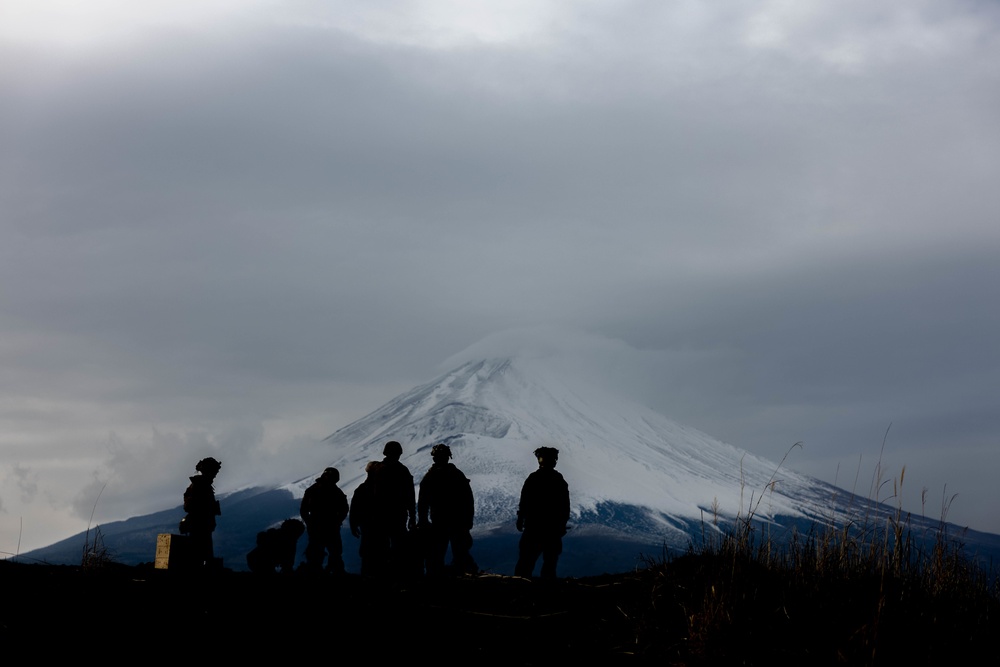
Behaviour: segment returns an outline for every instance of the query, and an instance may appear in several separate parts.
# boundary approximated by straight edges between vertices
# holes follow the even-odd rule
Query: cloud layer
[[[43,544],[82,527],[103,487],[97,518],[115,518],[174,502],[195,460],[214,451],[227,454],[220,487],[312,469],[311,443],[438,371],[441,361],[496,331],[538,326],[586,332],[627,350],[619,384],[671,417],[775,460],[800,439],[806,446],[793,466],[831,481],[876,455],[888,424],[887,463],[907,467],[911,508],[924,486],[960,493],[950,518],[997,532],[997,496],[986,472],[1000,463],[997,397],[999,317],[996,307],[1000,155],[1000,10],[983,2],[833,3],[465,3],[227,2],[126,3],[107,1],[84,17],[63,1],[0,9],[0,211],[0,552]]]

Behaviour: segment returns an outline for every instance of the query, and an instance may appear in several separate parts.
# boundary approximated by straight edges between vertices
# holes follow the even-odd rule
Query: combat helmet
[[[205,474],[215,475],[221,470],[221,462],[211,457],[207,457],[199,461],[196,465],[196,471]]]
[[[539,447],[533,452],[540,464],[549,465],[555,465],[558,459],[558,449],[551,447]]]
[[[448,445],[441,443],[435,445],[431,448],[431,452],[432,458],[436,459],[440,457],[444,457],[448,459],[452,458],[452,453],[450,448]]]

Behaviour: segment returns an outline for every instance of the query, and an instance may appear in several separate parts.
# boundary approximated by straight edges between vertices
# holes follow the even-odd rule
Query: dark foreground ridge
[[[256,575],[230,572],[189,574],[112,564],[93,569],[0,562],[0,584],[5,603],[0,610],[0,639],[14,663],[53,656],[84,657],[108,664],[143,662],[142,656],[173,653],[225,660],[227,665],[274,656],[295,662],[316,651],[330,659],[381,662],[383,658],[461,660],[462,664],[548,665],[580,660],[585,664],[656,661],[668,665],[992,664],[999,654],[1000,608],[995,593],[970,597],[965,589],[930,593],[875,576],[802,581],[759,566],[714,554],[687,555],[632,573],[548,582],[496,575],[399,582],[357,576]]]

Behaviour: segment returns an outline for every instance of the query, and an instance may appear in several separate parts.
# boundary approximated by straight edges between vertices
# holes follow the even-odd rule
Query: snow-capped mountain
[[[852,499],[847,492],[750,454],[669,419],[557,365],[544,355],[491,357],[462,363],[452,370],[393,399],[370,414],[336,431],[316,446],[329,449],[328,463],[341,471],[341,486],[350,497],[363,479],[366,461],[382,459],[382,448],[389,439],[402,443],[403,461],[418,483],[431,464],[430,448],[439,441],[451,445],[454,463],[470,478],[476,502],[473,555],[483,569],[510,574],[517,552],[514,522],[522,481],[538,466],[531,452],[539,446],[555,446],[560,452],[557,468],[569,483],[573,518],[558,571],[567,576],[627,570],[635,566],[642,555],[659,557],[664,546],[680,550],[748,515],[769,525],[779,540],[796,528],[845,523],[872,509],[865,500]],[[216,551],[231,568],[242,569],[257,532],[298,513],[299,499],[320,471],[279,487],[245,489],[221,498],[223,512],[215,537]],[[104,543],[126,563],[152,559],[157,532],[173,532],[183,512],[178,508],[101,527]],[[26,556],[42,557],[52,562],[79,562],[82,534]],[[357,542],[344,528],[344,556],[349,570],[357,571]],[[977,542],[996,552],[1000,537],[978,533],[966,536],[966,544]],[[917,518],[914,526],[936,527],[937,523]]]
[[[332,464],[341,470],[343,488],[350,494],[363,479],[365,462],[380,459],[382,447],[387,440],[398,440],[404,447],[403,461],[418,480],[431,464],[429,449],[439,441],[451,445],[454,463],[471,479],[476,499],[476,533],[483,533],[512,524],[523,479],[538,466],[531,452],[542,445],[560,449],[558,468],[569,482],[574,521],[579,527],[595,525],[661,541],[687,544],[689,525],[716,511],[724,518],[747,513],[752,501],[760,518],[778,515],[821,521],[829,519],[835,488],[763,460],[590,384],[564,379],[541,359],[499,358],[468,362],[429,383],[402,394],[374,412],[328,436],[323,442],[333,450]],[[313,478],[308,477],[286,487],[298,497]],[[627,516],[614,516],[627,507]]]

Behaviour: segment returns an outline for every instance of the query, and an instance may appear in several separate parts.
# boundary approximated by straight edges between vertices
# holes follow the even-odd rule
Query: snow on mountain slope
[[[754,503],[758,517],[779,515],[817,520],[828,519],[835,488],[728,445],[594,385],[565,378],[542,359],[513,357],[467,362],[435,380],[401,395],[369,415],[335,432],[324,441],[335,452],[330,464],[340,468],[343,488],[350,495],[362,480],[365,462],[380,459],[385,441],[400,440],[404,450],[403,460],[418,481],[431,464],[429,448],[440,441],[452,446],[454,463],[471,479],[477,506],[476,531],[480,532],[512,523],[523,479],[538,466],[531,452],[540,445],[553,446],[561,450],[558,467],[569,483],[574,516],[582,524],[608,506],[638,508],[651,522],[665,525],[711,518],[713,504],[724,518],[746,513]],[[313,477],[285,486],[299,496]]]
[[[410,390],[316,444],[330,452],[325,464],[341,469],[341,486],[350,497],[363,478],[366,461],[381,460],[384,442],[398,439],[404,448],[403,460],[418,483],[431,464],[430,448],[439,441],[451,444],[455,463],[470,478],[476,501],[474,554],[481,567],[490,572],[512,573],[518,548],[514,520],[522,482],[537,466],[532,451],[543,444],[560,449],[558,468],[569,483],[573,515],[559,567],[564,577],[626,571],[640,563],[643,554],[658,554],[663,547],[682,550],[713,531],[713,508],[717,507],[722,529],[737,515],[773,522],[774,539],[792,536],[791,528],[808,530],[815,524],[873,526],[873,516],[889,517],[895,508],[851,500],[849,493],[767,461],[674,422],[610,390],[606,371],[580,370],[580,357],[547,354],[479,355],[478,351],[432,382]],[[246,553],[253,548],[257,532],[299,512],[299,499],[315,475],[278,487],[251,487],[220,495],[223,511],[215,537],[216,554],[237,570],[244,567]],[[147,561],[154,555],[156,534],[173,531],[183,513],[180,506],[159,513],[101,526],[104,544],[131,564]],[[78,562],[86,534],[82,533],[25,556],[61,563]],[[962,531],[962,540],[986,560],[1000,553],[1000,537]],[[937,535],[941,522],[913,516],[911,524],[917,538]],[[344,527],[345,557],[349,571],[358,571],[357,542]],[[314,452],[309,452],[310,467],[316,465]]]

